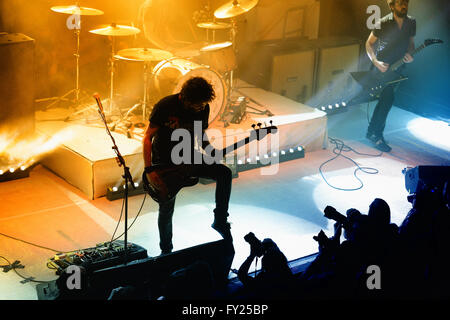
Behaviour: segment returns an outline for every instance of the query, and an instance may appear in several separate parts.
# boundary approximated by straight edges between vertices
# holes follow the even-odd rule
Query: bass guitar
[[[165,202],[175,197],[176,195],[182,188],[192,186],[199,182],[199,178],[190,176],[190,168],[193,164],[182,164],[178,165],[153,165],[150,173],[143,172],[142,179],[144,188],[151,197],[157,202]],[[272,125],[272,121],[270,121],[271,126],[267,127],[261,128],[261,123],[258,124],[258,129],[256,129],[256,124],[252,125],[253,129],[251,132],[250,136],[235,143],[221,150],[218,150],[223,157],[227,154],[245,145],[254,140],[260,140],[269,134],[276,133],[278,129],[277,127]]]

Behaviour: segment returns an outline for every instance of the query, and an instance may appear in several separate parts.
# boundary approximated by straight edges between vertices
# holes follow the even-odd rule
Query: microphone
[[[96,93],[92,96],[94,97],[101,112],[103,114],[104,112],[100,97],[98,93]]]

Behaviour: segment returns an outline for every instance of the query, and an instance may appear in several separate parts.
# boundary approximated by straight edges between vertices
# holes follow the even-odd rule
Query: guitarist
[[[211,83],[200,77],[195,77],[186,81],[182,88],[180,93],[170,95],[160,100],[154,107],[149,119],[149,124],[146,129],[143,141],[143,152],[145,167],[144,179],[151,185],[156,186],[162,181],[159,171],[155,170],[155,165],[172,165],[171,153],[173,148],[177,143],[170,140],[175,129],[185,129],[189,131],[192,142],[190,146],[195,146],[195,141],[204,149],[210,145],[209,139],[203,139],[204,133],[208,126],[210,108],[208,103],[215,99],[215,93]],[[199,177],[209,178],[216,181],[216,190],[215,195],[216,207],[214,211],[215,218],[212,227],[221,234],[224,239],[232,241],[230,225],[227,221],[228,213],[228,206],[231,192],[232,172],[226,165],[214,163],[206,164],[203,160],[201,164],[191,163],[183,166],[183,175],[198,181]],[[173,249],[172,240],[172,219],[175,202],[175,196],[159,202],[159,209],[158,224],[162,254],[170,253]],[[202,137],[194,137],[194,121],[202,121]],[[192,154],[197,151],[192,147]],[[212,154],[217,151],[213,148]]]
[[[405,63],[410,63],[414,60],[411,54],[415,49],[414,38],[416,34],[416,20],[407,15],[408,11],[409,0],[386,0],[392,12],[380,20],[381,28],[372,31],[366,43],[366,51],[372,63],[380,72],[384,73],[389,70],[389,65],[402,58]],[[391,147],[384,141],[383,134],[387,117],[394,100],[394,94],[395,84],[389,84],[382,92],[373,113],[368,129],[366,137],[373,142],[375,147],[383,152],[391,152]],[[374,44],[378,44],[376,50]]]

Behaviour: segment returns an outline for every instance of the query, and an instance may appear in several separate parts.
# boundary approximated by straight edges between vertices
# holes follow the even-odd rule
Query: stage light
[[[275,152],[273,152],[272,155],[273,157],[277,157],[278,154]]]
[[[339,108],[339,104],[335,104],[335,107],[338,108]]]
[[[28,167],[22,166],[16,168],[12,167],[5,169],[0,170],[0,182],[5,182],[7,181],[20,179],[24,178],[29,177],[29,172],[31,171],[32,167],[32,166]]]
[[[328,108],[329,109],[331,110],[333,108],[332,105],[329,105]]]
[[[256,156],[256,161],[259,161],[260,159],[260,157],[258,156]]]
[[[238,160],[238,164],[241,165],[243,164],[242,160]]]
[[[326,109],[325,106],[322,106],[321,109],[323,111],[327,110]]]
[[[285,155],[286,153],[283,149],[281,152],[281,155]]]
[[[345,102],[342,102],[342,106],[345,107],[347,106]]]
[[[301,152],[303,149],[300,145],[297,149],[299,149],[297,150]]]
[[[265,159],[268,159],[269,157],[266,153],[264,156]]]
[[[294,153],[294,150],[291,148],[289,149],[290,153]]]
[[[248,158],[247,161],[249,163],[251,163],[251,158]]]
[[[119,199],[124,198],[125,194],[125,185],[123,185],[121,189],[121,187],[115,187],[117,186],[107,188],[106,197],[109,201],[111,201]],[[128,196],[132,196],[146,193],[146,192],[143,187],[143,184],[139,183],[135,183],[133,184],[137,187],[135,188],[129,188],[128,191]]]

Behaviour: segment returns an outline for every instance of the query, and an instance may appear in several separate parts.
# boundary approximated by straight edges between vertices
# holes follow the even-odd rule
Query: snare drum
[[[193,77],[201,77],[210,82],[214,89],[215,93],[215,99],[209,103],[210,109],[209,123],[212,123],[223,111],[225,107],[228,94],[226,84],[221,75],[207,66],[183,59],[175,57],[170,59],[162,61],[156,65],[153,71],[153,75],[154,87],[160,98],[172,94],[180,92],[183,85],[187,80]]]

